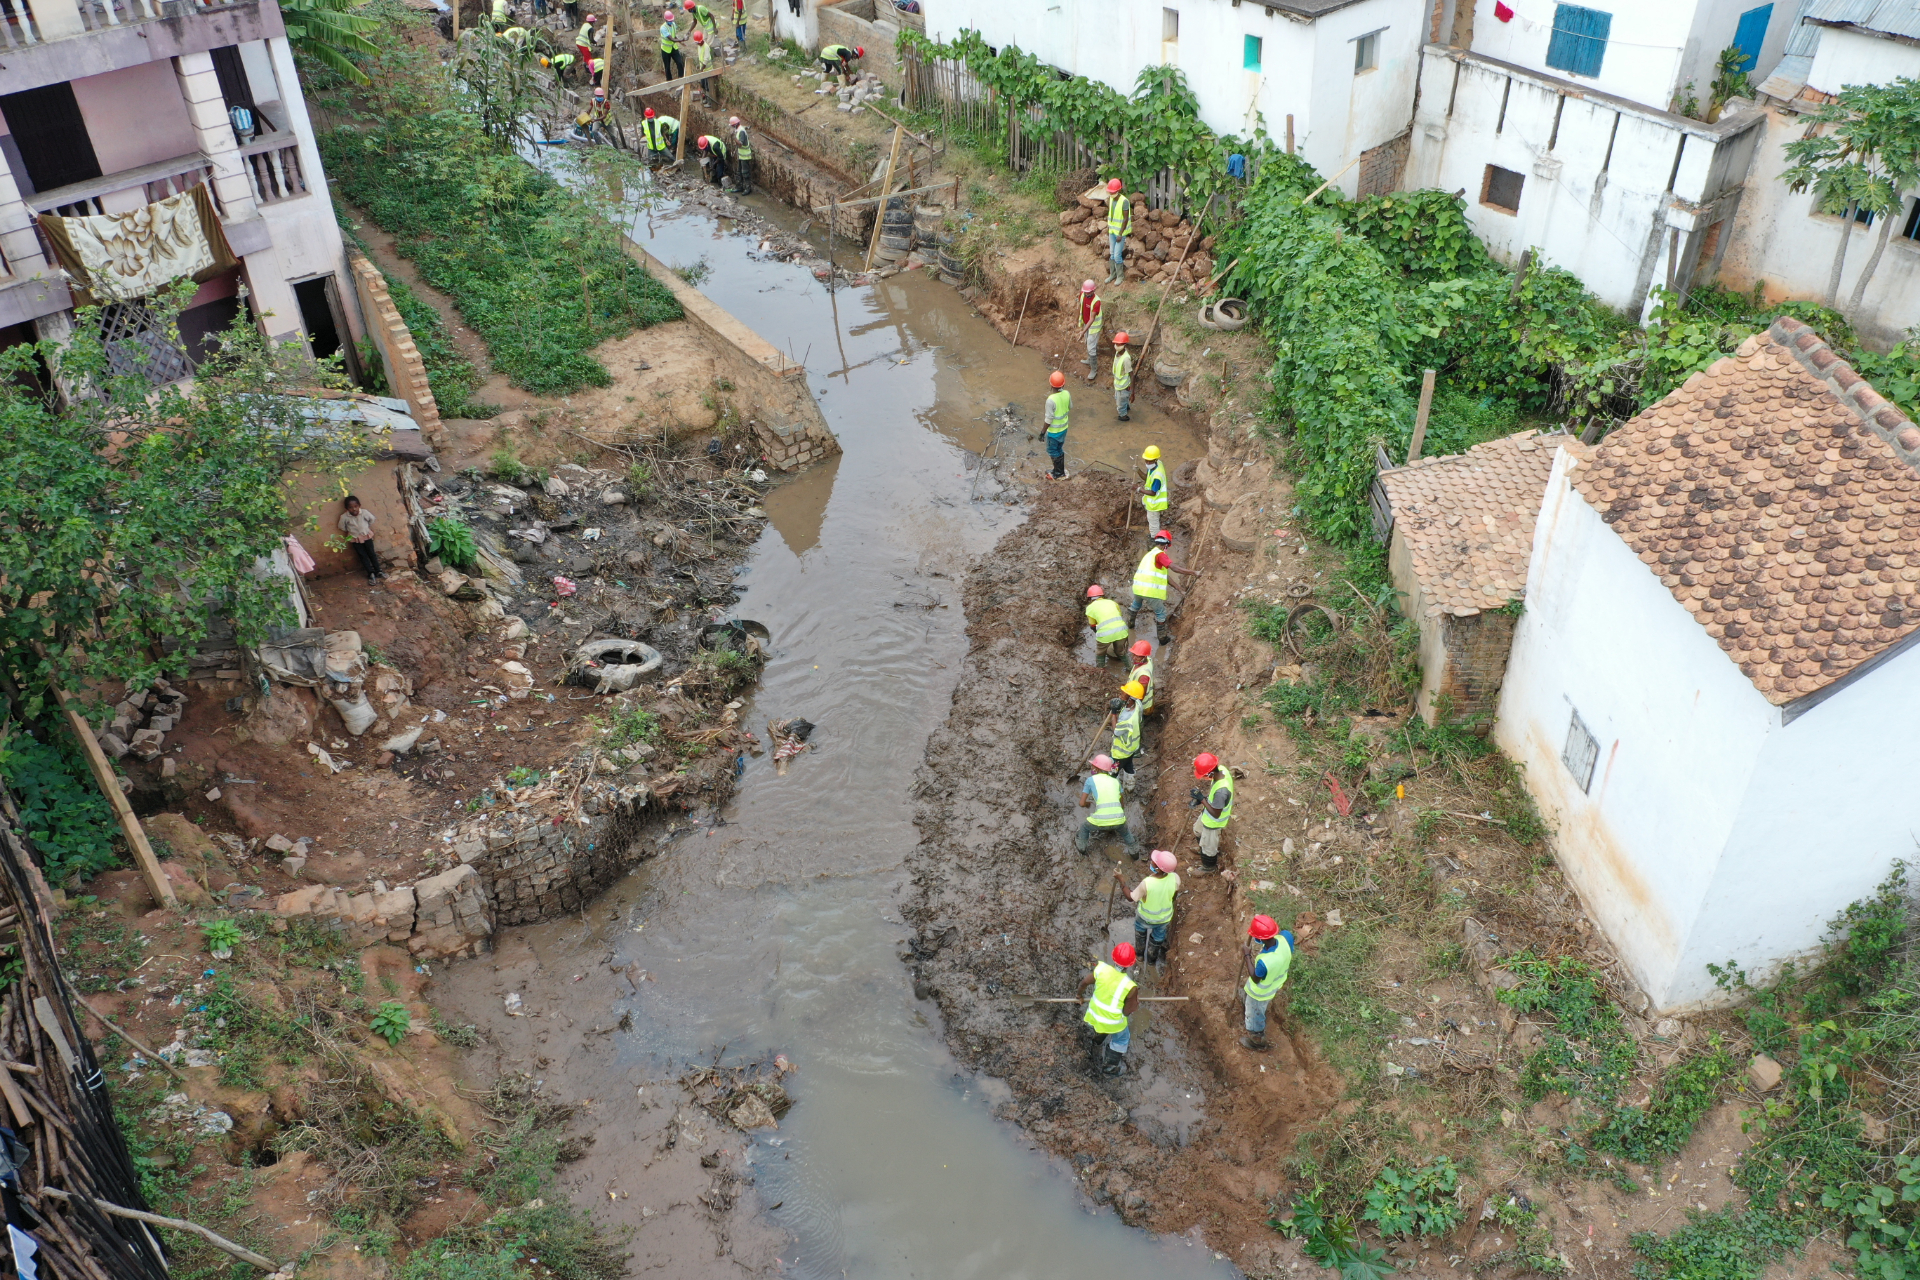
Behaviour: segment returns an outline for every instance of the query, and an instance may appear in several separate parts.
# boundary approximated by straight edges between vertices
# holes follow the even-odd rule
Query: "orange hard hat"
[[[1107,184],[1107,189],[1109,193],[1119,193],[1122,189],[1123,184],[1119,178],[1113,178]]]
[[[1277,924],[1271,917],[1264,915],[1257,915],[1251,919],[1248,931],[1249,935],[1259,940],[1270,940],[1277,936],[1279,930]]]
[[[1132,655],[1138,657],[1151,657],[1152,649],[1151,641],[1141,640],[1134,643],[1129,650]]]
[[[1051,386],[1057,389],[1063,387],[1065,383],[1065,378],[1062,372],[1056,370],[1051,373],[1049,381]]]
[[[709,137],[703,136],[698,139],[697,145],[699,149],[704,150],[709,149]]]
[[[1111,957],[1114,964],[1121,968],[1127,968],[1132,966],[1137,958],[1135,949],[1130,943],[1121,943],[1112,948]]]
[[[1108,756],[1104,754],[1098,754],[1089,761],[1091,767],[1101,772],[1112,772],[1115,767],[1114,761]]]
[[[1100,598],[1105,595],[1104,588],[1098,584],[1094,584],[1088,588],[1086,594],[1088,598]]]
[[[1113,340],[1116,346],[1126,346],[1129,342],[1129,335],[1124,331],[1120,331],[1115,336]]]
[[[651,119],[655,117],[655,111],[651,108],[646,108],[644,111],[644,119]]]
[[[1216,756],[1211,753],[1203,752],[1194,759],[1193,766],[1196,779],[1204,779],[1218,768],[1219,762]]]

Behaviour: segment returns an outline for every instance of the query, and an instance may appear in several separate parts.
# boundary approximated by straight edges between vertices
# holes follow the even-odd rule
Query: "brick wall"
[[[1441,615],[1437,621],[1444,658],[1439,672],[1429,672],[1423,690],[1436,710],[1444,707],[1451,723],[1469,723],[1478,720],[1489,730],[1498,711],[1499,695],[1512,645],[1516,618],[1506,613],[1484,611],[1470,616]]]
[[[1358,172],[1357,195],[1361,197],[1387,194],[1398,189],[1410,148],[1410,131],[1363,153]]]
[[[901,71],[895,40],[900,25],[890,0],[876,6],[876,0],[841,0],[837,3],[819,5],[817,12],[820,48],[836,43],[865,48],[866,54],[858,63],[860,69],[875,73],[886,83],[897,88],[901,82]]]
[[[408,403],[409,411],[430,445],[444,449],[447,443],[423,361],[406,324],[392,300],[385,278],[373,264],[357,250],[349,250],[349,265],[369,337],[382,358],[390,395]]]

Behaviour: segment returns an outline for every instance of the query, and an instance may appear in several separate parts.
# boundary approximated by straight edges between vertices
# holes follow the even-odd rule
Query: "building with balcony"
[[[279,10],[273,0],[0,0],[0,347],[71,336],[77,301],[102,304],[100,322],[116,363],[164,381],[186,376],[211,335],[227,327],[242,309],[276,342],[299,342],[320,358],[343,350],[352,371],[361,324],[349,270]],[[112,239],[104,216],[151,214],[130,223],[176,227],[205,252],[177,270],[149,253],[132,279],[160,286],[188,276],[199,282],[174,342],[157,330],[145,298],[102,286],[59,253],[79,243],[127,257],[127,241]]]

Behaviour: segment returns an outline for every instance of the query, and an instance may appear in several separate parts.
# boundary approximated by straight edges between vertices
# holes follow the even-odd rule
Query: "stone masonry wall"
[[[837,43],[866,49],[866,56],[858,62],[860,69],[876,73],[888,84],[896,87],[902,82],[896,42],[901,25],[890,16],[897,12],[889,1],[878,4],[874,0],[840,0],[839,3],[821,4],[817,11],[820,48]],[[887,16],[878,16],[882,10]]]

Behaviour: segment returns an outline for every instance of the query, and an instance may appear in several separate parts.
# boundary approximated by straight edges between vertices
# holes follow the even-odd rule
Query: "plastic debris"
[[[573,596],[578,590],[577,583],[563,576],[556,575],[552,581],[558,596],[565,598]]]

